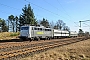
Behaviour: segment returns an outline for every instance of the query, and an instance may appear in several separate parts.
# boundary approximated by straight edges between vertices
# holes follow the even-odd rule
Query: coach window
[[[42,30],[45,31],[44,27]]]
[[[33,29],[36,30],[36,28]]]
[[[49,29],[46,30],[49,31]]]
[[[39,28],[36,29],[39,30]]]
[[[51,30],[52,29],[48,30],[51,31]]]
[[[40,28],[40,31],[42,31],[42,28]]]
[[[47,29],[44,30],[47,31]]]
[[[32,26],[32,30],[35,30],[33,28]]]
[[[48,31],[49,31],[49,29],[45,29]]]
[[[61,33],[62,35],[62,32]]]
[[[48,31],[46,28],[45,31]]]
[[[49,31],[49,29],[46,30]]]
[[[34,30],[37,30],[37,28],[34,28]]]
[[[48,30],[49,32],[49,29]]]
[[[47,31],[46,28],[45,31]]]

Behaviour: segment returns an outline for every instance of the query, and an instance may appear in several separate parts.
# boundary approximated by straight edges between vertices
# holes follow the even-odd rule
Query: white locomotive
[[[39,40],[43,38],[46,39],[56,38],[69,37],[77,37],[78,34],[76,32],[72,31],[67,31],[59,30],[48,28],[41,26],[21,26],[20,35],[21,40],[22,39],[26,39],[27,38],[31,40]]]

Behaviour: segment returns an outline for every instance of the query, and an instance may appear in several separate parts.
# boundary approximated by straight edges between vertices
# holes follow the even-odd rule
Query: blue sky
[[[55,24],[58,19],[63,20],[66,24],[66,25],[70,27],[70,30],[74,31],[78,31],[79,27],[79,23],[77,23],[78,21],[83,20],[81,21],[85,20],[90,19],[90,0],[25,0],[27,1],[23,0],[0,0],[0,18],[7,19],[8,19],[8,16],[12,14],[15,16],[19,16],[22,12],[22,8],[29,3],[30,3],[33,10],[34,14],[37,19],[37,20],[41,20],[43,17],[49,20],[49,22],[53,21]],[[82,23],[82,29],[85,31],[89,31],[90,33],[90,26],[89,27],[86,25],[90,25],[90,22],[89,20],[88,22],[86,22]],[[28,1],[30,2],[25,2]],[[76,23],[74,23],[75,21]]]

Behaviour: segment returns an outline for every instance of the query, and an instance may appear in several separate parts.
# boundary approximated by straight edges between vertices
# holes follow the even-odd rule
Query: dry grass
[[[0,33],[0,40],[9,40],[13,38],[16,38],[19,34],[19,32],[15,33],[17,32],[4,32]]]
[[[90,60],[90,39],[88,40],[83,41],[73,44],[72,44],[65,46],[59,47],[52,49],[49,50],[38,54],[34,54],[33,56],[30,56],[26,58],[20,59],[23,60]]]

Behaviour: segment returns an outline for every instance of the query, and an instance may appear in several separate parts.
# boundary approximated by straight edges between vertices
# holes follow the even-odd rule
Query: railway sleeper
[[[42,46],[38,47],[38,48],[39,48],[41,49],[36,49],[35,48],[37,48],[37,47],[34,47],[34,48],[35,50],[31,50],[35,52],[36,51],[40,50],[47,49],[51,47],[52,47],[59,46],[57,44],[53,46],[52,45],[52,44],[48,47],[47,46],[49,45],[45,45],[45,48],[41,48],[41,47]],[[17,53],[13,55],[13,54],[10,55],[9,53],[10,56],[5,57],[8,58],[6,57],[11,57],[11,55],[14,56],[25,54],[29,52],[30,52],[32,51],[28,51],[23,53],[19,52],[17,55]],[[6,56],[2,57],[1,55],[2,58],[6,58],[4,57]],[[74,42],[76,42],[75,40]]]
[[[20,47],[27,46],[27,45],[22,45],[20,46],[20,45],[17,45],[12,47],[19,47],[18,50]],[[28,44],[29,45],[29,44]],[[10,49],[9,50],[10,50]]]

